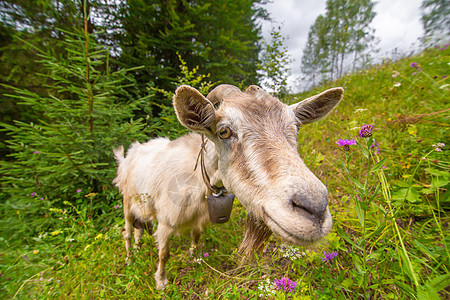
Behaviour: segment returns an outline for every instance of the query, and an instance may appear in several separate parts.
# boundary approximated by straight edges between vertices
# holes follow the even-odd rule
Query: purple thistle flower
[[[31,196],[36,196],[37,195],[34,191],[33,193],[32,191]]]
[[[340,146],[342,146],[345,151],[349,151],[350,149],[349,145],[355,145],[356,143],[356,141],[355,140],[343,139],[339,139],[338,142],[335,142]]]
[[[282,289],[285,293],[286,292],[289,290],[291,293],[292,294],[295,289],[296,285],[297,285],[296,281],[293,281],[288,278],[284,277],[281,279],[277,279],[275,280],[275,284],[278,289]]]
[[[321,259],[325,262],[328,261],[330,261],[335,257],[339,254],[338,253],[337,251],[333,251],[332,253],[328,254],[324,251],[324,256],[326,256]]]
[[[33,151],[33,154],[39,154],[39,151]]]
[[[411,66],[409,67],[416,68],[419,66],[417,62],[413,62],[409,65]]]
[[[119,207],[119,205],[115,205],[114,208],[115,209],[117,210]]]
[[[366,124],[365,126],[364,124],[359,132],[359,136],[363,138],[369,137],[372,136],[373,126],[374,125],[370,125]]]
[[[76,192],[79,193],[81,192],[81,189],[77,189]]]
[[[210,256],[211,255],[207,252],[202,255],[206,258]]]

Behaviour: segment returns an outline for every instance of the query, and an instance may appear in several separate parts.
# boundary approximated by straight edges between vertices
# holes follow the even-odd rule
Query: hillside
[[[11,230],[4,229],[1,241],[0,292],[10,298],[152,299],[157,298],[180,299],[254,299],[258,297],[289,299],[444,299],[450,296],[448,221],[450,205],[449,192],[449,176],[450,78],[450,47],[443,46],[394,62],[387,61],[370,69],[346,76],[328,85],[295,97],[298,101],[330,87],[341,86],[345,89],[344,101],[325,119],[301,128],[299,134],[299,151],[306,164],[328,186],[331,213],[334,221],[333,230],[324,242],[312,248],[285,246],[273,236],[262,255],[242,263],[236,251],[242,238],[246,212],[236,200],[230,221],[222,225],[210,226],[201,237],[199,247],[193,257],[189,256],[190,241],[187,234],[172,238],[171,257],[167,265],[169,285],[164,292],[156,291],[153,277],[158,257],[152,236],[144,235],[142,249],[135,253],[132,264],[125,264],[125,249],[121,231],[123,226],[122,205],[119,199],[99,218],[92,218],[87,207],[67,202],[65,208],[53,207],[48,200],[30,197],[28,204],[12,203],[10,199],[2,199],[2,226]],[[277,289],[275,280],[285,278],[297,283],[290,285],[293,291]],[[374,126],[371,137],[359,137],[358,133],[365,124]],[[347,151],[336,143],[342,138],[358,141]],[[84,194],[80,191],[79,199],[86,199],[95,204],[98,199],[96,193]],[[23,214],[31,207],[39,207],[40,216]]]

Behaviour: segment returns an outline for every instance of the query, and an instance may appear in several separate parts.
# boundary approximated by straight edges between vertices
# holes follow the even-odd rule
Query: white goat
[[[343,88],[334,88],[290,106],[284,104],[257,86],[250,86],[244,93],[232,85],[219,85],[206,98],[193,88],[185,85],[177,88],[173,102],[178,119],[185,127],[205,135],[209,141],[205,146],[205,166],[212,185],[223,185],[238,198],[248,213],[244,238],[239,250],[247,255],[253,250],[260,250],[273,231],[287,242],[304,245],[316,242],[328,233],[332,225],[331,216],[327,206],[328,202],[327,189],[322,183],[305,165],[298,154],[297,130],[300,126],[323,118],[342,100]],[[130,257],[130,241],[133,225],[135,229],[134,238],[137,246],[145,228],[151,233],[153,219],[157,221],[157,229],[154,235],[159,249],[159,262],[155,277],[157,289],[164,289],[168,282],[165,265],[169,257],[169,240],[172,233],[189,228],[195,246],[204,227],[209,222],[206,197],[210,192],[203,180],[200,168],[194,171],[202,141],[199,134],[191,133],[172,141],[165,138],[157,138],[143,144],[136,142],[131,145],[125,158],[123,146],[113,150],[119,167],[115,182],[123,196],[125,223],[124,235],[128,257]]]

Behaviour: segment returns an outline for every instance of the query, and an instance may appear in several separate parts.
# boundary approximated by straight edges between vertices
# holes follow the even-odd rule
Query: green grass
[[[66,207],[55,209],[48,200],[3,198],[1,204],[0,293],[10,298],[131,299],[167,298],[172,299],[253,299],[259,296],[286,299],[437,299],[450,297],[448,224],[449,198],[449,110],[449,78],[442,78],[450,73],[450,47],[444,50],[430,49],[417,56],[406,58],[394,63],[390,62],[344,77],[328,86],[297,96],[299,100],[332,86],[345,86],[345,99],[328,118],[301,128],[299,135],[299,151],[305,162],[328,187],[334,224],[332,232],[323,243],[309,249],[287,247],[275,238],[271,239],[263,254],[241,264],[236,250],[243,235],[246,211],[236,202],[229,223],[209,227],[202,236],[195,257],[190,257],[188,253],[190,242],[187,235],[173,236],[168,270],[169,286],[164,292],[156,291],[153,276],[158,260],[153,238],[146,234],[141,250],[135,253],[131,264],[125,264],[125,252],[121,229],[123,225],[121,206],[94,219],[90,217],[89,206],[101,200],[100,196],[92,195],[90,204],[76,208],[66,203]],[[283,277],[296,281],[297,285],[293,294],[275,290],[268,284]],[[359,138],[358,131],[363,124],[372,124],[374,128],[372,139],[379,143],[379,155],[371,148],[372,140]],[[348,152],[342,151],[335,141],[346,138],[359,141]],[[337,251],[339,255],[329,262],[322,262],[323,252]],[[439,153],[432,144],[447,143]],[[413,62],[420,64],[419,72],[409,65]]]

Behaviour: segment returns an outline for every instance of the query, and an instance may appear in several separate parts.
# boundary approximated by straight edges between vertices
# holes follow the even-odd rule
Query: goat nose
[[[306,211],[320,220],[322,220],[323,216],[328,204],[328,196],[325,192],[325,194],[318,195],[318,197],[312,197],[308,195],[305,195],[301,193],[295,193],[291,198],[291,202],[294,207],[298,207]]]

